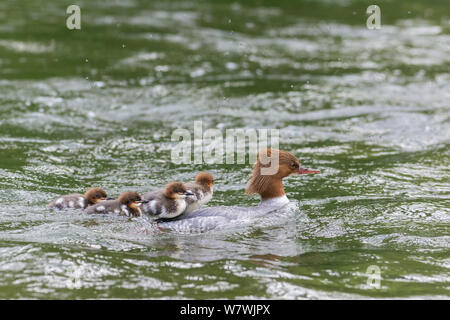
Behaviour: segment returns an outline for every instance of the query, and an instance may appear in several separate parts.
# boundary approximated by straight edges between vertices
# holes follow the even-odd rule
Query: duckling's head
[[[207,172],[201,172],[199,173],[198,173],[195,179],[195,182],[209,187],[210,188],[212,188],[214,184],[214,179],[212,175]]]
[[[87,200],[90,205],[94,204],[100,201],[105,200],[107,199],[107,195],[105,191],[103,189],[99,188],[91,188],[86,191],[84,196]]]
[[[132,215],[135,216],[139,216],[143,215],[139,207],[142,203],[142,199],[140,195],[139,194],[135,192],[127,191],[128,192],[123,192],[118,199],[118,200],[122,205],[126,205],[130,210]]]
[[[129,207],[133,205],[139,205],[142,203],[142,199],[140,195],[136,192],[126,191],[128,192],[123,192],[118,199],[118,201],[122,204],[129,206]]]
[[[182,182],[172,182],[167,185],[165,189],[164,195],[168,198],[173,199],[183,199],[187,196],[189,195],[193,195],[193,193],[189,191],[188,192]]]

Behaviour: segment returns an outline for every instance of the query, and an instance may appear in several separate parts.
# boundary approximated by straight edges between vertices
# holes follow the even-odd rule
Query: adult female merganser
[[[187,196],[194,196],[193,192],[186,190],[186,188],[182,182],[171,182],[164,188],[166,189],[149,192],[143,195],[143,212],[149,215],[153,218],[160,219],[170,219],[178,216],[184,213],[188,205],[186,199]]]
[[[88,207],[85,212],[89,214],[115,214],[125,216],[132,216],[137,217],[143,215],[139,207],[143,201],[141,197],[138,193],[129,191],[121,194],[117,200],[107,200]]]
[[[186,201],[188,205],[184,213],[188,213],[198,209],[201,205],[205,204],[211,200],[213,194],[213,190],[214,180],[212,175],[207,172],[201,172],[197,174],[194,182],[190,182],[184,183],[186,189],[194,194],[194,196],[186,197]]]
[[[107,199],[107,194],[103,189],[99,188],[91,188],[86,191],[84,195],[80,194],[71,194],[60,197],[53,201],[48,204],[48,208],[53,209],[84,209],[89,206],[95,204],[100,201]]]
[[[256,217],[261,217],[269,213],[277,210],[290,203],[283,188],[282,179],[292,174],[307,174],[318,173],[321,171],[302,168],[299,161],[293,154],[286,151],[271,149],[267,149],[264,153],[260,152],[258,155],[257,161],[253,168],[252,175],[246,188],[246,194],[253,194],[258,193],[261,197],[261,203],[256,207],[248,207],[226,206],[212,207],[196,210],[190,213],[185,214],[172,221],[164,221],[157,224],[163,230],[170,230],[185,233],[192,233],[203,232],[221,227],[232,226],[239,225],[246,221],[252,221]],[[272,165],[278,163],[272,174],[263,174],[262,169],[272,168]]]

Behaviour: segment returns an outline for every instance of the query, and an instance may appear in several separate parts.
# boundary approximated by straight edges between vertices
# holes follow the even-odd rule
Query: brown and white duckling
[[[115,214],[123,216],[129,216],[137,217],[143,215],[139,207],[143,201],[141,197],[138,193],[129,191],[121,194],[117,200],[109,200],[103,201],[87,208],[85,212],[89,214]]]
[[[91,188],[86,191],[84,195],[82,194],[71,194],[60,197],[53,201],[48,204],[48,208],[53,209],[60,209],[58,210],[67,209],[84,209],[89,206],[93,205],[100,201],[106,200],[107,196],[106,192],[100,188]]]
[[[174,218],[184,213],[187,206],[186,196],[193,196],[194,194],[186,189],[182,182],[171,182],[164,188],[166,189],[149,192],[143,195],[143,204],[142,206],[143,212],[156,219],[169,219]]]
[[[185,211],[187,213],[191,212],[199,208],[211,200],[213,194],[213,190],[214,180],[212,175],[207,172],[201,172],[197,174],[194,182],[188,182],[184,184],[187,190],[192,192],[195,196],[186,197],[187,207]]]

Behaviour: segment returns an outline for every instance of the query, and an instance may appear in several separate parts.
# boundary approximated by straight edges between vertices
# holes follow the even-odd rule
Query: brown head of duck
[[[265,149],[258,152],[257,160],[253,168],[252,174],[246,188],[246,194],[259,194],[263,200],[284,196],[285,192],[283,186],[282,179],[293,174],[311,174],[320,173],[320,171],[303,168],[296,156],[289,152],[276,149]]]

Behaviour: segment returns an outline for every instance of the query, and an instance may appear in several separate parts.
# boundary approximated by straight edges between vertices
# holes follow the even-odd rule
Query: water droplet
[[[88,61],[87,57],[85,60],[86,64]]]
[[[122,48],[125,48],[127,46],[124,44],[122,44]]]

